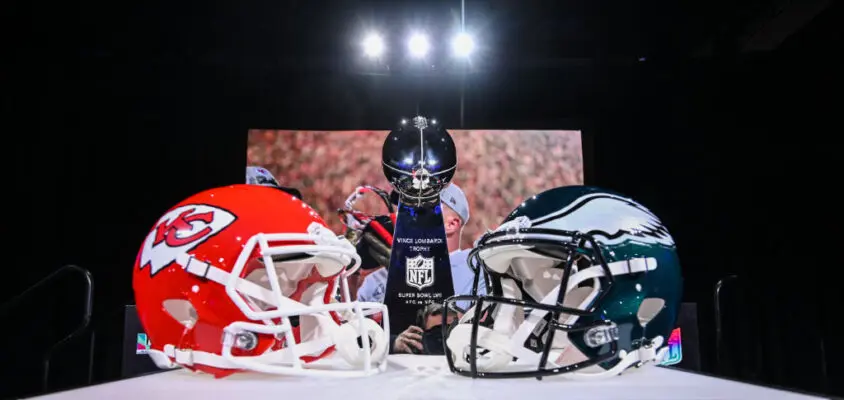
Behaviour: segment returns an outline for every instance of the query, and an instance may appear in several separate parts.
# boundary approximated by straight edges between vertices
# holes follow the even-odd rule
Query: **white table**
[[[37,397],[37,399],[180,400],[218,400],[234,399],[257,400],[300,400],[323,399],[344,400],[359,399],[372,400],[391,399],[412,400],[470,399],[487,400],[499,399],[516,400],[637,399],[649,400],[716,399],[815,399],[820,398],[659,367],[645,368],[603,381],[586,382],[569,380],[562,377],[550,377],[540,381],[533,379],[473,379],[451,374],[443,356],[391,355],[387,372],[368,378],[323,378],[271,376],[253,373],[243,373],[220,379],[183,370],[170,371]]]

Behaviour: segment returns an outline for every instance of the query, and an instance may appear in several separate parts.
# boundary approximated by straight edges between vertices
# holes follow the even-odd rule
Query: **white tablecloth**
[[[586,382],[569,380],[562,377],[550,377],[540,381],[533,379],[473,379],[451,374],[443,356],[391,355],[388,371],[370,378],[316,378],[271,376],[253,373],[241,373],[222,379],[181,370],[171,371],[42,396],[37,399],[180,400],[219,400],[232,399],[259,400],[364,399],[368,400],[401,399],[437,400],[441,399],[482,400],[504,399],[513,400],[641,399],[653,400],[712,399],[815,399],[815,397],[720,379],[660,367],[642,368],[608,380]]]

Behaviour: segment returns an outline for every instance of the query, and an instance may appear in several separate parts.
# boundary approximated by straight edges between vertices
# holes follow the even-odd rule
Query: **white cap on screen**
[[[464,225],[469,221],[470,215],[468,201],[462,189],[453,183],[452,183],[440,193],[441,201],[457,213]]]

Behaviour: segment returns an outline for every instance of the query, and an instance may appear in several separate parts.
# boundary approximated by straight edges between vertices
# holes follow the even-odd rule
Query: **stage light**
[[[454,54],[460,57],[465,57],[469,56],[474,49],[474,42],[471,36],[464,32],[463,32],[454,37],[452,43],[452,47]]]
[[[427,38],[423,35],[419,34],[414,34],[410,39],[408,43],[408,47],[411,54],[415,57],[420,58],[426,56],[430,48],[430,45]]]
[[[370,34],[364,39],[363,44],[365,54],[370,57],[378,57],[383,54],[385,48],[383,40],[379,35],[373,33]]]

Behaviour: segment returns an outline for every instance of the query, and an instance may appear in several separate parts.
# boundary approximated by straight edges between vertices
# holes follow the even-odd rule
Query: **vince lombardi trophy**
[[[402,123],[398,128],[391,131],[384,142],[382,150],[382,162],[384,174],[399,196],[399,200],[385,296],[385,303],[390,311],[390,332],[400,333],[410,325],[416,324],[417,312],[432,302],[440,302],[454,294],[451,271],[439,193],[449,185],[457,166],[457,156],[454,143],[449,133],[433,120],[420,116],[412,119],[412,124]]]

